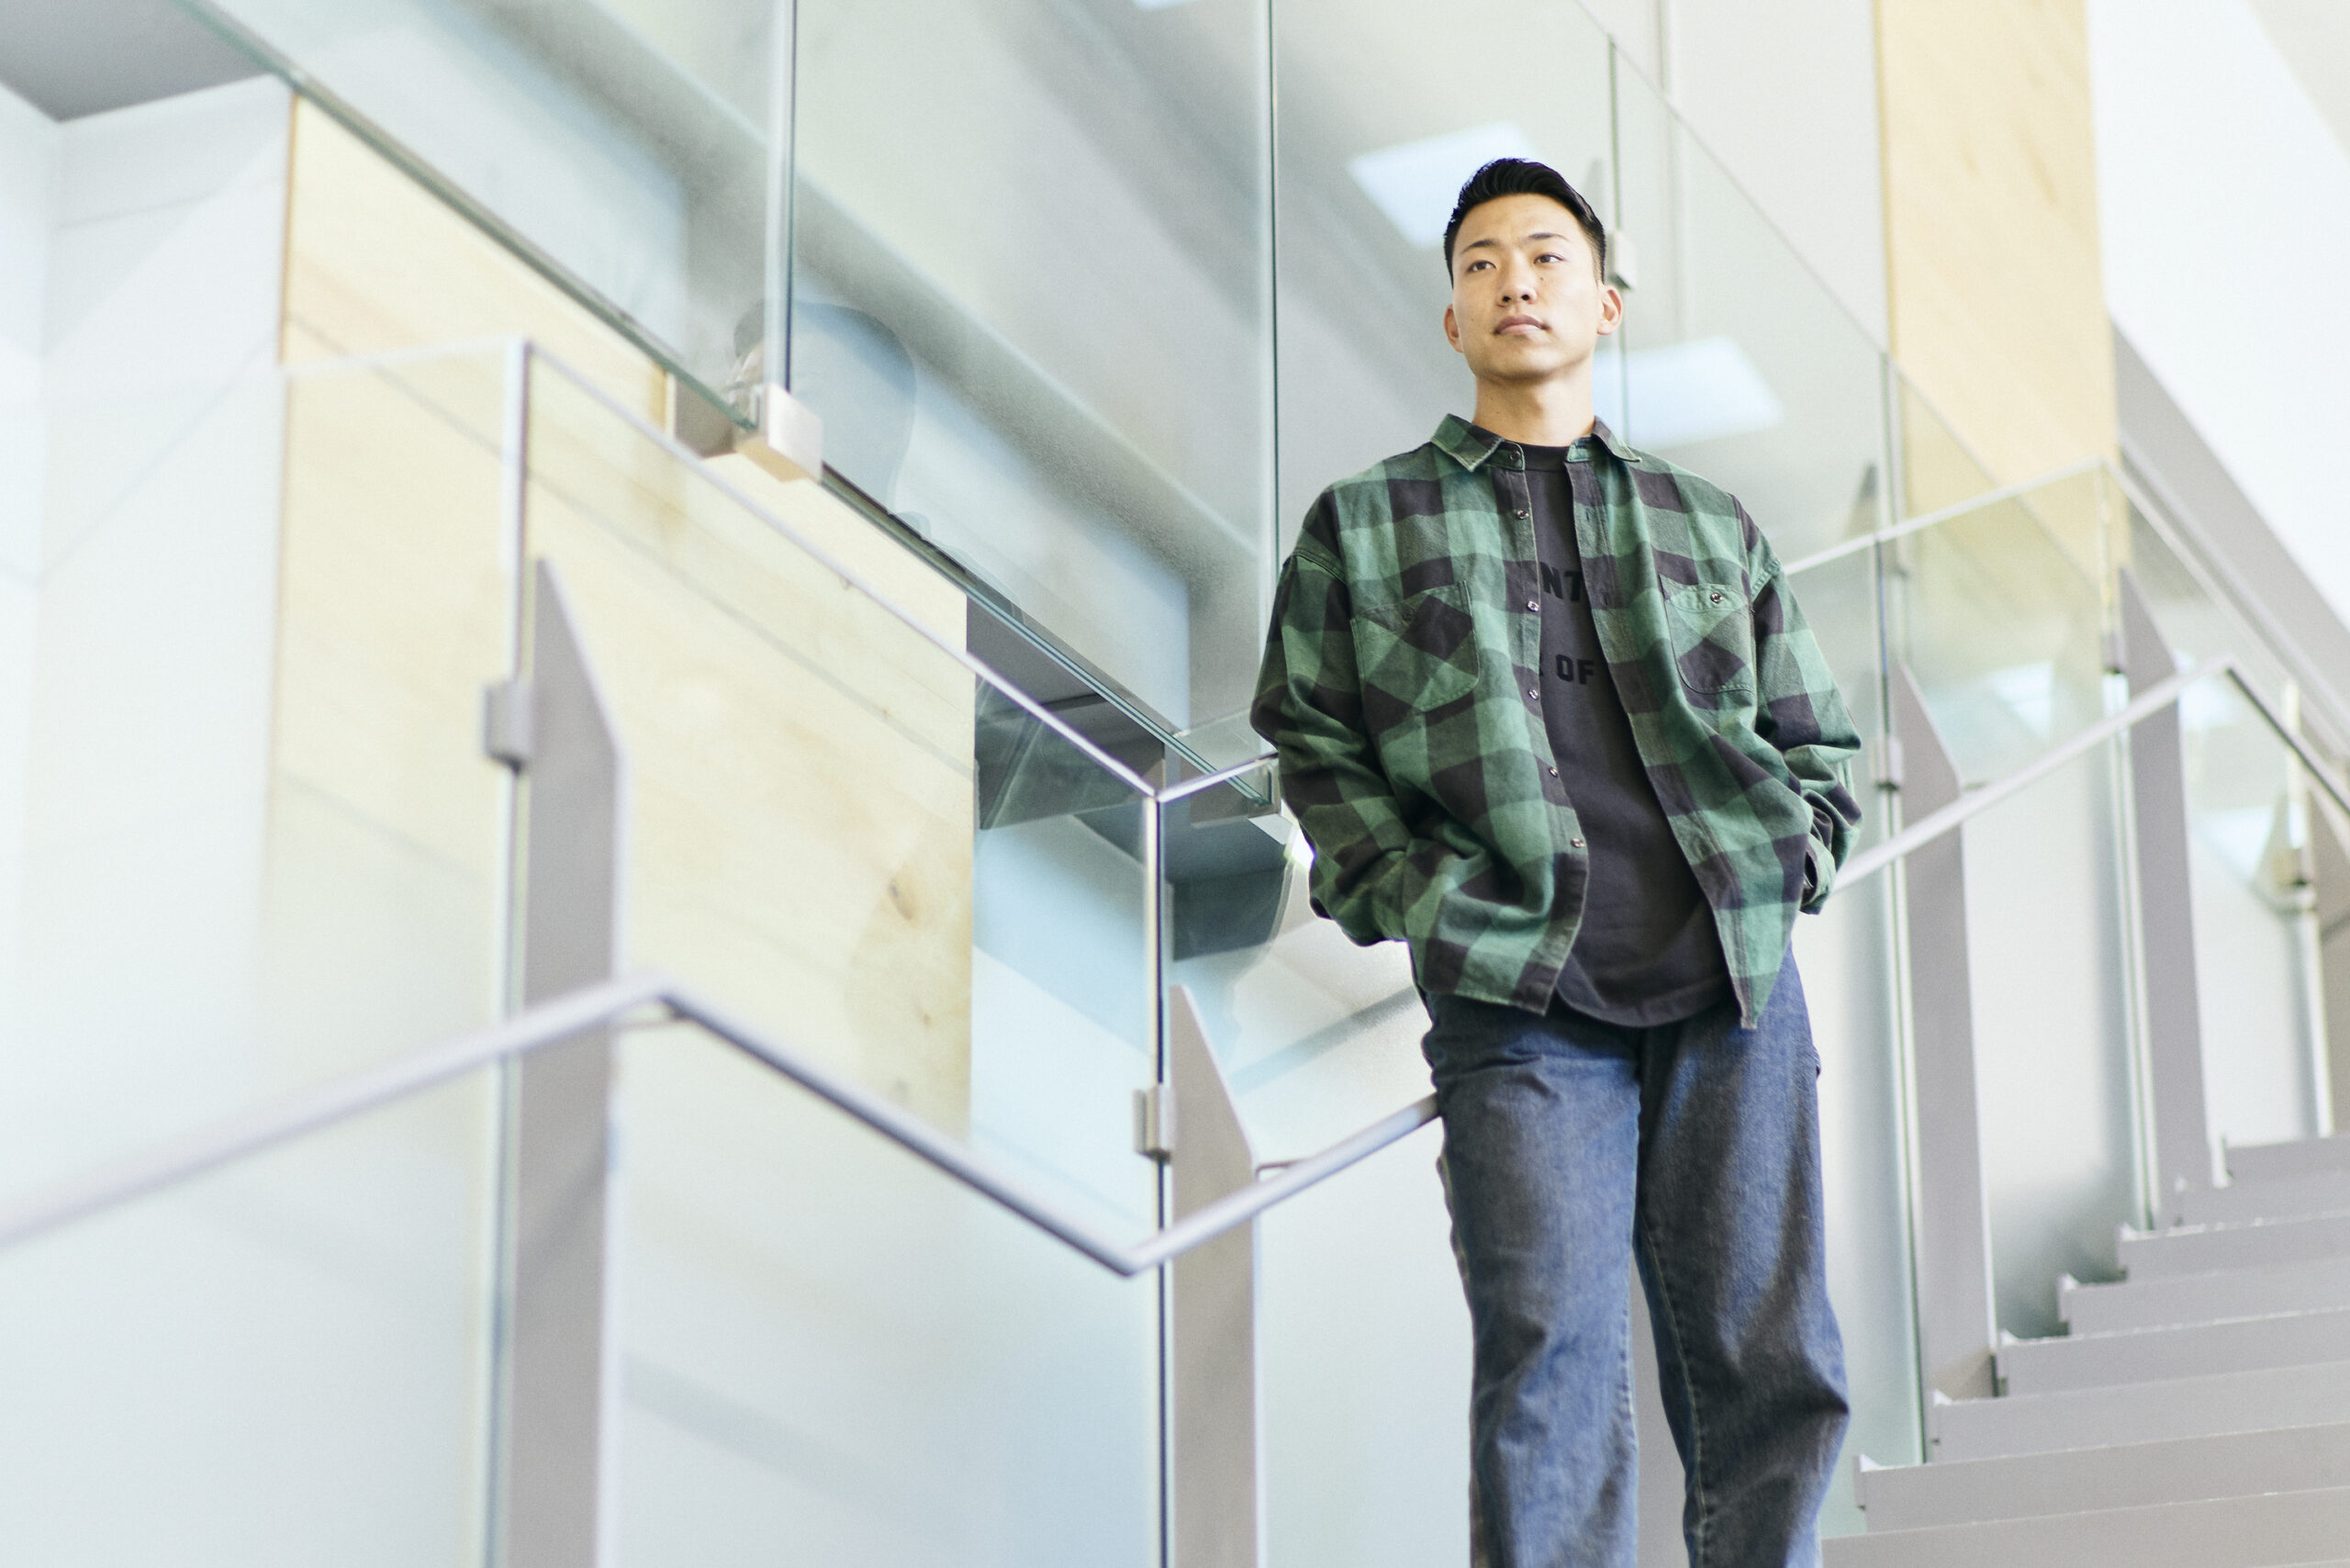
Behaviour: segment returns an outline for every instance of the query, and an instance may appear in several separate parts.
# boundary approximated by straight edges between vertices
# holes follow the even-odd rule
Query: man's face
[[[1541,382],[1570,373],[1591,359],[1600,337],[1613,333],[1620,323],[1623,304],[1617,291],[1598,280],[1592,244],[1569,209],[1548,196],[1520,193],[1476,206],[1463,219],[1453,248],[1453,297],[1443,317],[1448,338],[1480,381]]]

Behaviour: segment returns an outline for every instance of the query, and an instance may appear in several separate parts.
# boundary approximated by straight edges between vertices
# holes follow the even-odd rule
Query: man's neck
[[[1589,364],[1587,361],[1573,374],[1536,382],[1478,382],[1472,420],[1479,427],[1509,441],[1529,445],[1566,446],[1590,433],[1595,421]]]

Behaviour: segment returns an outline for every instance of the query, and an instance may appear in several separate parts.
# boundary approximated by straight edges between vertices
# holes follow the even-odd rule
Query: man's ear
[[[1449,304],[1444,310],[1442,320],[1443,328],[1449,342],[1455,352],[1462,352],[1460,337],[1453,307]],[[1612,327],[1602,330],[1613,330]]]
[[[1597,330],[1600,335],[1609,335],[1617,330],[1622,323],[1624,304],[1620,292],[1614,286],[1602,285],[1602,307]]]

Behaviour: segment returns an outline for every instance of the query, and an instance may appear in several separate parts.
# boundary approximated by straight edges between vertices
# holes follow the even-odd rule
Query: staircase
[[[2228,1151],[2231,1185],[2188,1196],[2179,1227],[2149,1235],[2124,1229],[2120,1247],[2124,1282],[2059,1285],[2065,1337],[2004,1342],[1997,1357],[2002,1397],[1935,1402],[1928,1414],[1930,1463],[1880,1469],[1861,1459],[1858,1489],[1869,1532],[1827,1543],[1830,1568],[2350,1568],[2350,1135]]]

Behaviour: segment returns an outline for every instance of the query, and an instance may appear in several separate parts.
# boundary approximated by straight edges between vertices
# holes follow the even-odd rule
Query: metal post
[[[2176,705],[2140,722],[2130,738],[2130,772],[2135,841],[2148,1089],[2154,1130],[2158,1226],[2180,1224],[2179,1195],[2213,1185],[2212,1151],[2207,1119],[2192,904],[2188,810],[2181,722]],[[2179,666],[2132,573],[2125,567],[2119,572],[2124,673],[2133,694],[2175,676]]]
[[[1995,1392],[1993,1280],[1981,1141],[1962,828],[1912,852],[1904,868],[1903,902],[1908,935],[1916,1106],[1918,1302],[1921,1361],[1929,1388],[1953,1398],[1988,1396]],[[1963,783],[1907,664],[1896,664],[1891,683],[1895,732],[1901,751],[1904,818],[1915,822],[1958,801]]]
[[[612,1332],[616,1203],[610,1187],[612,1032],[600,1025],[524,1059],[516,1074],[510,1184],[509,1318],[503,1428],[502,1562],[505,1568],[607,1568],[618,1561],[615,1527],[618,1349]],[[522,999],[527,1005],[618,974],[621,964],[621,879],[624,866],[625,760],[551,566],[542,560],[532,572],[532,619],[528,676],[491,694],[489,749],[524,774],[527,830],[520,911]]]
[[[1258,1253],[1254,1221],[1177,1258],[1173,1265],[1169,1346],[1171,1413],[1170,1568],[1260,1568],[1263,1557],[1256,1288]],[[1160,1137],[1170,1148],[1174,1216],[1179,1219],[1256,1181],[1256,1158],[1189,991],[1178,986],[1169,993],[1168,1085],[1174,1113]]]

